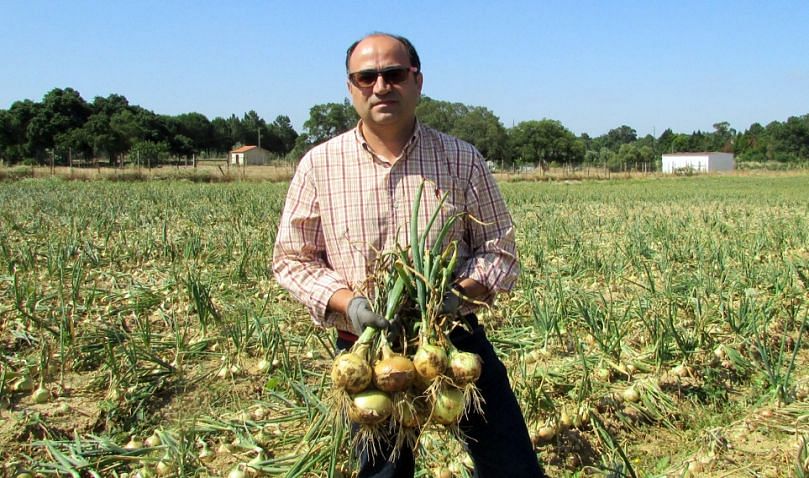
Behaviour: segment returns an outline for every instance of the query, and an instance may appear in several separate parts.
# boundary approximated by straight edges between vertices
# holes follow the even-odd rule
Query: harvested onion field
[[[0,183],[0,457],[3,477],[23,472],[67,476],[228,476],[231,471],[289,477],[351,476],[347,431],[333,424],[325,398],[330,390],[329,371],[334,352],[332,332],[313,328],[304,309],[275,284],[268,267],[286,184],[274,183],[197,184],[183,181],[113,182],[29,179]],[[508,370],[547,472],[552,476],[806,476],[809,472],[809,323],[809,175],[789,175],[662,178],[582,182],[514,182],[501,184],[517,225],[523,271],[517,288],[481,316]],[[428,429],[421,438],[418,476],[471,476],[463,449],[440,429]]]

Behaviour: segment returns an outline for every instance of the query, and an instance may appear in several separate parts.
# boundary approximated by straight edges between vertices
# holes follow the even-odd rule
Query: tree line
[[[124,159],[138,157],[160,161],[169,158],[188,158],[201,155],[222,155],[237,145],[258,144],[273,153],[283,156],[293,150],[298,135],[287,116],[280,115],[269,124],[254,111],[247,112],[240,118],[233,114],[228,118],[217,117],[210,121],[204,114],[193,112],[174,116],[157,114],[137,105],[132,105],[123,95],[113,94],[106,97],[96,97],[90,102],[85,101],[77,91],[71,88],[56,88],[47,93],[40,102],[25,100],[14,102],[8,110],[0,110],[0,159],[10,164],[26,161],[44,164],[54,157],[57,164],[65,164],[70,159],[103,159],[112,164],[122,164]]]
[[[114,94],[87,102],[72,88],[56,88],[47,93],[39,103],[29,100],[16,101],[8,110],[0,110],[0,159],[7,164],[25,162],[66,164],[70,160],[103,160],[115,165],[137,159],[158,162],[170,159],[211,156],[219,158],[238,145],[259,145],[279,158],[295,160],[311,147],[355,126],[358,118],[349,101],[313,105],[302,132],[296,132],[288,116],[280,115],[268,123],[253,110],[239,116],[209,118],[196,112],[173,116],[157,114],[137,105],[131,105],[124,96]],[[773,121],[764,126],[756,122],[743,132],[733,129],[728,122],[715,122],[713,131],[681,133],[666,129],[657,137],[649,134],[639,138],[635,129],[623,124],[596,138],[584,133],[577,136],[556,119],[525,120],[507,129],[490,109],[423,97],[417,109],[417,117],[424,123],[474,144],[493,165],[506,168],[534,167],[555,165],[604,167],[613,170],[646,168],[658,170],[661,153],[709,151],[732,152],[739,162],[782,167],[806,166],[809,162],[809,115],[789,117],[786,121]]]

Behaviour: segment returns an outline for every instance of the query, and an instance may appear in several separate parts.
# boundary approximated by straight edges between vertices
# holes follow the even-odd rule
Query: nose
[[[374,87],[374,93],[385,93],[390,90],[390,84],[384,80],[384,75],[378,73]]]

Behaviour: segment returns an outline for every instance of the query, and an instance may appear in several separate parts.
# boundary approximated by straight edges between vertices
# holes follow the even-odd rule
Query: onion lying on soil
[[[34,383],[30,377],[26,374],[18,379],[12,386],[12,390],[20,392],[29,392],[33,391]]]
[[[640,394],[637,389],[633,386],[629,386],[621,392],[621,397],[626,401],[635,403],[640,401]]]
[[[157,432],[158,431],[154,431],[144,442],[145,445],[149,447],[156,447],[161,445],[161,440]]]
[[[32,393],[31,397],[34,402],[38,404],[43,404],[49,401],[50,396],[50,392],[44,386],[40,386]]]

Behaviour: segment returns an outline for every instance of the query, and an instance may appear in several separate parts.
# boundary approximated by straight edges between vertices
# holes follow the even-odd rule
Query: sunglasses
[[[378,77],[382,76],[384,83],[392,85],[399,84],[407,80],[409,73],[418,71],[417,67],[391,67],[380,70],[364,70],[348,74],[350,82],[359,88],[371,88],[376,82]]]

